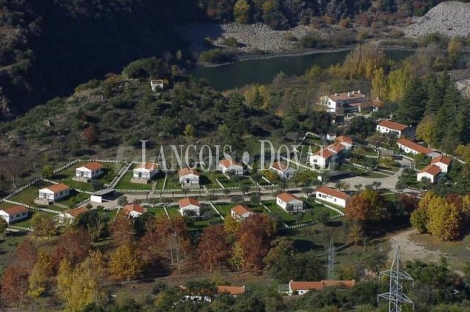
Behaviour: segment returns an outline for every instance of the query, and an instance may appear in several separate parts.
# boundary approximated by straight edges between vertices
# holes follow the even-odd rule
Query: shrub
[[[236,38],[232,37],[227,37],[229,38],[224,38],[221,42],[221,44],[226,46],[234,48],[238,47],[239,44]]]
[[[284,39],[290,41],[296,41],[299,39],[291,32],[289,32],[284,35]]]
[[[93,79],[89,81],[76,87],[75,90],[75,92],[77,92],[90,89],[94,89],[100,86],[100,81],[96,79]]]
[[[198,59],[200,63],[201,62],[220,63],[230,62],[234,60],[234,56],[233,53],[228,52],[221,49],[213,49],[215,50],[204,51],[200,54]]]
[[[324,45],[322,41],[318,35],[317,34],[309,33],[311,34],[307,34],[300,39],[299,42],[299,46],[302,48],[322,48]]]
[[[364,40],[369,38],[371,37],[369,31],[365,29],[360,29],[357,34],[357,38],[360,40]]]

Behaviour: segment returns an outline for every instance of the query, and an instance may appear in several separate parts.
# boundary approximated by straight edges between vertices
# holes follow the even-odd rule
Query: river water
[[[296,56],[284,56],[265,59],[249,60],[221,66],[215,67],[197,67],[188,73],[197,78],[204,78],[208,80],[215,89],[220,91],[243,86],[248,84],[255,83],[264,84],[272,82],[273,78],[280,72],[290,75],[301,75],[313,66],[317,65],[323,68],[342,62],[349,51],[342,51],[338,52],[328,52]],[[413,53],[412,51],[396,50],[385,50],[386,56],[390,59],[397,61],[405,58]]]

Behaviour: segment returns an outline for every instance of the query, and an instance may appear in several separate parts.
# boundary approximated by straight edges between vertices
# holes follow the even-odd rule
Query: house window
[[[21,216],[20,212],[19,214],[16,214],[15,218],[19,218]]]

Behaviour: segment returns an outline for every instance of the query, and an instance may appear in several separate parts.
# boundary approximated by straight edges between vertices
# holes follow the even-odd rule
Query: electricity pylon
[[[389,301],[389,312],[402,312],[402,303],[412,304],[414,311],[414,302],[410,298],[405,295],[403,291],[403,287],[400,281],[411,281],[414,285],[414,279],[407,273],[401,270],[401,262],[400,249],[398,245],[395,251],[393,261],[390,270],[380,272],[379,277],[385,276],[389,276],[389,292],[378,295],[377,300],[378,302],[382,298]]]
[[[328,264],[327,271],[328,269],[327,275],[327,279],[329,280],[333,280],[335,277],[335,254],[336,252],[333,241],[332,239],[330,242],[330,245],[328,251]]]

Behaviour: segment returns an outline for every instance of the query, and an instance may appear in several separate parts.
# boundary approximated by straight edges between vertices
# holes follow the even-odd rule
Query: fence
[[[16,195],[25,189],[35,184],[41,180],[40,178],[36,178],[27,184],[17,189],[12,193],[3,198],[0,202],[12,197]]]
[[[50,209],[37,207],[29,205],[23,203],[10,200],[6,199],[5,199],[2,201],[16,205],[18,205],[26,207],[33,210],[38,210],[52,213],[59,214],[60,212],[53,210]]]
[[[339,213],[342,216],[344,216],[344,213],[338,209],[330,205],[329,205],[322,201],[315,200],[315,203],[320,204]]]

